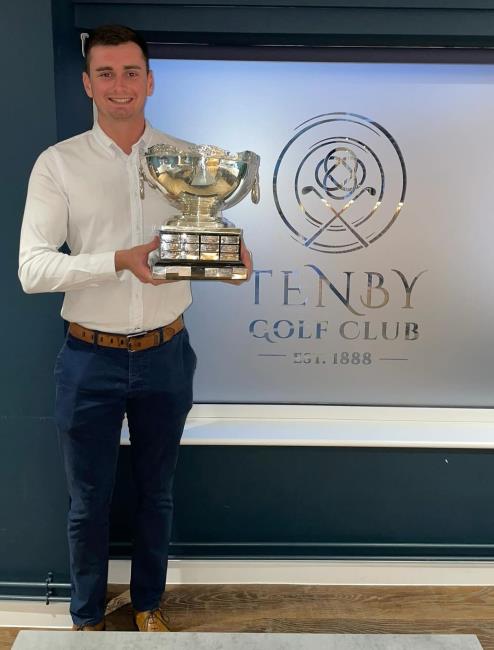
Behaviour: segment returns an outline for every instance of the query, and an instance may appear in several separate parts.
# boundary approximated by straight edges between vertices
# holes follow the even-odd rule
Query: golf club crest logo
[[[324,253],[344,253],[366,248],[384,234],[398,217],[404,202],[406,187],[406,168],[400,149],[388,131],[371,119],[359,115],[339,112],[316,116],[298,126],[295,134],[282,150],[275,167],[273,181],[274,199],[280,216],[294,238],[307,248]]]

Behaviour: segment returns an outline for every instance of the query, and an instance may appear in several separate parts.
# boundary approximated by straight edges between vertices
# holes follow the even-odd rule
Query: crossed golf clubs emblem
[[[313,235],[305,240],[304,246],[308,247],[328,228],[337,220],[342,223],[345,228],[354,235],[361,244],[365,247],[369,246],[369,242],[342,216],[364,193],[374,197],[377,192],[375,188],[371,186],[362,187],[365,181],[366,175],[365,166],[352,150],[342,147],[338,147],[331,150],[317,165],[315,171],[315,182],[324,193],[324,195],[313,185],[304,186],[301,191],[302,195],[306,195],[312,192],[320,199],[324,206],[332,212],[330,219],[323,223]],[[327,197],[337,200],[342,200],[351,197],[340,210],[336,210],[330,202]],[[375,211],[379,204],[379,200],[375,205],[371,213]],[[336,196],[335,191],[341,192],[341,196]]]

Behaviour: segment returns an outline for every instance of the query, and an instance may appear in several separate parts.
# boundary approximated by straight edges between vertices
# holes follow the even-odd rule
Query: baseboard
[[[348,585],[457,586],[494,585],[494,561],[421,561],[317,560],[172,560],[169,564],[167,584],[302,584],[325,585]],[[125,560],[114,560],[110,562],[109,582],[116,584],[128,584],[130,579],[130,562]]]
[[[169,564],[167,584],[260,584],[394,586],[494,586],[494,561],[380,561],[334,560],[322,561],[300,560],[295,561],[211,560],[172,560]],[[71,627],[68,603],[52,603],[47,606],[42,602],[0,601],[0,627],[45,628],[62,629]],[[128,585],[130,577],[130,562],[125,560],[112,560],[109,569],[109,584]]]

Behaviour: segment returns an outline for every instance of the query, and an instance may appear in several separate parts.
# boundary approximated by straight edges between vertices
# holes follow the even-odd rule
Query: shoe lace
[[[166,625],[164,626],[169,627],[169,619],[163,613],[159,608],[150,612],[148,618],[146,622],[146,628],[150,631],[155,631],[160,629],[160,623]]]

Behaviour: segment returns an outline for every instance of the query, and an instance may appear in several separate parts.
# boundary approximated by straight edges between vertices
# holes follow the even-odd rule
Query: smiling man
[[[130,41],[113,46],[94,44],[94,36],[87,41],[86,69],[83,73],[83,82],[86,93],[96,104],[98,111],[98,125],[107,133],[111,133],[113,138],[118,138],[117,143],[126,153],[130,154],[132,146],[141,137],[144,127],[144,109],[146,98],[152,94],[154,82],[147,57],[138,43]]]
[[[87,40],[83,82],[86,93],[96,103],[97,119],[91,130],[49,148],[39,156],[31,175],[21,233],[19,276],[25,292],[65,292],[62,315],[69,324],[68,333],[55,365],[56,395],[55,415],[70,497],[68,528],[72,590],[71,611],[75,631],[103,630],[108,566],[109,516],[123,417],[127,414],[131,443],[131,458],[137,504],[130,589],[136,624],[140,631],[168,631],[159,604],[165,585],[173,506],[172,485],[183,427],[192,403],[192,382],[196,360],[181,316],[192,300],[188,281],[168,282],[152,279],[147,257],[157,246],[154,228],[175,211],[155,192],[139,193],[139,151],[162,142],[180,147],[184,142],[153,129],[144,118],[145,99],[154,91],[145,42],[134,31],[122,26],[107,26],[96,29]],[[58,250],[66,241],[70,256]],[[245,263],[251,264],[247,249],[243,249]]]

